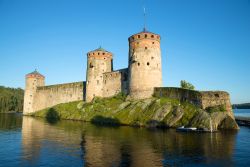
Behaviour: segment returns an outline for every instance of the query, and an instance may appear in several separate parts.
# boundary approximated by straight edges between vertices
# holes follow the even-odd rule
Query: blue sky
[[[152,32],[160,34],[162,39],[161,43],[164,86],[179,86],[180,80],[186,80],[194,84],[197,90],[224,90],[229,92],[233,103],[250,102],[250,0],[143,0],[100,0],[0,0],[0,85],[24,88],[25,80],[24,76],[36,68],[46,77],[46,84],[53,84],[85,80],[86,66],[86,53],[101,46],[114,53],[114,69],[127,67],[128,53],[128,37],[133,34],[142,31],[143,25],[143,7],[144,2],[147,9],[147,29]]]

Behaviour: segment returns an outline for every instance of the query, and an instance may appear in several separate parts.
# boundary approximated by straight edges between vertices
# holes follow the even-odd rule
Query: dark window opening
[[[151,43],[154,44],[154,42]]]
[[[147,47],[145,47],[145,50],[147,50]]]
[[[138,38],[140,38],[140,35],[138,35]]]
[[[99,55],[100,55],[99,51],[98,54]]]
[[[145,38],[147,38],[147,34],[145,34]]]
[[[139,67],[140,65],[140,63],[136,63],[138,64]]]
[[[127,75],[123,75],[123,81],[127,81]]]
[[[105,53],[102,54],[105,55]]]
[[[154,38],[154,35],[151,35],[151,38]]]
[[[148,61],[147,63],[148,67],[150,64]]]
[[[89,65],[89,68],[93,68],[94,67],[91,62]]]
[[[218,95],[216,92],[215,97],[219,97],[219,93]]]

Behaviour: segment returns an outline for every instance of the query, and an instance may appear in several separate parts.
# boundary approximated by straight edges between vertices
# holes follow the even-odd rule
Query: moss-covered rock
[[[119,125],[145,126],[150,127],[171,127],[186,126],[210,129],[212,121],[212,129],[238,129],[238,126],[231,114],[226,111],[220,109],[220,107],[207,111],[187,102],[180,102],[179,100],[164,98],[150,98],[142,100],[128,101],[124,95],[119,95],[111,98],[95,98],[92,102],[88,103],[80,101],[57,105],[51,108],[49,108],[33,113],[32,115],[46,118],[47,119],[51,119],[54,115],[58,121],[58,119],[66,119],[87,121],[98,124]]]

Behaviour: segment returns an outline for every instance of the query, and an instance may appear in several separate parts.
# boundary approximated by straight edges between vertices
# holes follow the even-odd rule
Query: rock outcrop
[[[193,104],[186,102],[180,102],[179,100],[166,98],[150,98],[142,100],[130,101],[126,100],[126,97],[120,96],[116,96],[111,98],[95,98],[91,103],[77,102],[62,104],[34,113],[33,116],[47,117],[50,115],[57,115],[61,119],[69,119],[87,121],[104,124],[115,124],[152,127],[170,127],[175,128],[180,126],[193,127],[216,130],[223,129],[239,129],[232,112],[225,108],[225,106],[219,106],[211,107],[207,110]],[[57,113],[55,114],[48,113],[52,111]]]

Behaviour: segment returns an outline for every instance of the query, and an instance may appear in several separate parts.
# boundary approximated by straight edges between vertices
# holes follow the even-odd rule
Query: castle
[[[151,97],[153,94],[157,97],[166,97],[176,99],[180,101],[186,101],[196,105],[203,109],[210,107],[221,105],[225,106],[227,111],[232,114],[232,111],[229,94],[227,92],[219,91],[194,91],[180,88],[162,87],[162,70],[161,59],[160,36],[154,33],[149,32],[144,29],[142,32],[133,35],[128,38],[129,43],[128,68],[113,71],[113,57],[112,53],[107,51],[101,47],[87,53],[87,68],[86,81],[46,86],[45,85],[45,77],[41,74],[35,71],[26,75],[26,85],[25,90],[23,115],[27,114],[47,108],[62,103],[83,100],[90,102],[95,97],[111,97],[121,92],[127,95],[129,99],[142,99]]]
[[[100,47],[97,49],[87,53],[87,67],[86,82],[79,82],[55,85],[45,86],[45,77],[35,70],[35,71],[26,75],[26,82],[23,113],[26,114],[34,112],[57,104],[80,100],[86,100],[86,102],[90,102],[95,97],[108,97],[113,96],[121,92],[128,95],[129,99],[142,99],[151,97],[154,92],[154,88],[162,86],[161,50],[160,47],[160,35],[144,30],[141,32],[133,35],[128,38],[129,44],[128,68],[113,71],[113,57],[112,53]]]

